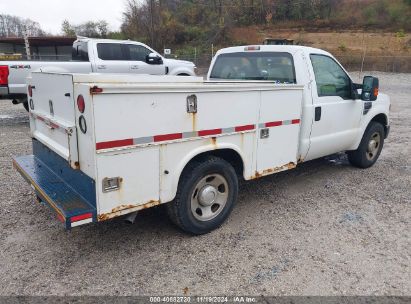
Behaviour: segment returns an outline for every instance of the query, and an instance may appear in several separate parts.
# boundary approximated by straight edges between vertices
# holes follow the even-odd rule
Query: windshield
[[[288,53],[280,52],[239,52],[235,53],[220,54],[217,58],[210,76],[211,79],[222,79],[245,80],[268,80],[275,81],[279,83],[296,83],[295,70],[292,55]]]

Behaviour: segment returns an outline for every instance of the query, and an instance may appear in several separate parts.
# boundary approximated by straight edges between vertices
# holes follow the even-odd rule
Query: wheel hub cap
[[[219,215],[225,208],[229,195],[229,189],[227,181],[223,175],[215,173],[207,175],[201,178],[193,188],[191,196],[191,210],[194,217],[200,221],[208,221],[213,219]]]
[[[376,141],[374,140],[370,140],[368,148],[368,151],[372,152],[376,147]]]
[[[200,190],[198,198],[199,202],[202,206],[211,206],[214,202],[217,196],[217,190],[214,186],[208,185],[206,185]]]
[[[374,133],[371,137],[369,141],[367,149],[366,154],[367,159],[371,161],[372,160],[376,157],[380,148],[380,146],[381,138],[379,133]]]

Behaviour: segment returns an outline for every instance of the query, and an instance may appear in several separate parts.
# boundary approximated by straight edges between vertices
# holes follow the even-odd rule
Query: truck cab
[[[140,74],[159,75],[174,75],[191,76],[195,75],[193,63],[186,61],[170,59],[165,58],[149,46],[137,41],[124,40],[80,38],[73,43],[72,56],[73,61],[82,61],[91,62],[93,72],[100,73]]]
[[[295,83],[304,87],[302,106],[302,124],[299,142],[299,161],[308,160],[346,150],[355,150],[358,146],[365,130],[371,120],[376,120],[382,124],[387,135],[389,131],[389,109],[390,101],[387,95],[379,93],[372,102],[361,94],[363,84],[356,84],[345,69],[332,54],[320,49],[301,46],[281,45],[263,45],[259,46],[243,46],[227,48],[218,51],[212,61],[207,77],[209,81],[234,80],[250,80],[273,81],[279,84]]]

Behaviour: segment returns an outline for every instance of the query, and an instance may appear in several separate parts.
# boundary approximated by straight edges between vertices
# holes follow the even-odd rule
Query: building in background
[[[27,54],[25,42],[24,38],[14,38],[9,37],[5,38],[0,38],[0,60],[19,60],[24,59],[49,61],[71,60],[72,43],[77,39],[74,37],[28,37],[28,41],[30,54]]]

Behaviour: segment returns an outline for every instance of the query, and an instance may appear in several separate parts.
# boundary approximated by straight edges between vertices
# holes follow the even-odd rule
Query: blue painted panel
[[[67,183],[63,180],[42,161],[37,157],[33,155],[27,155],[14,158],[13,162],[15,167],[20,173],[34,188],[40,198],[59,214],[59,218],[63,220],[67,229],[71,228],[71,221],[72,217],[91,213],[94,222],[97,220],[96,215],[96,209],[73,189],[72,185]]]
[[[71,168],[68,162],[57,154],[41,143],[35,139],[33,139],[33,154],[61,179],[68,184],[85,200],[92,206],[96,209],[96,194],[95,181],[91,178],[79,170],[75,170]]]

